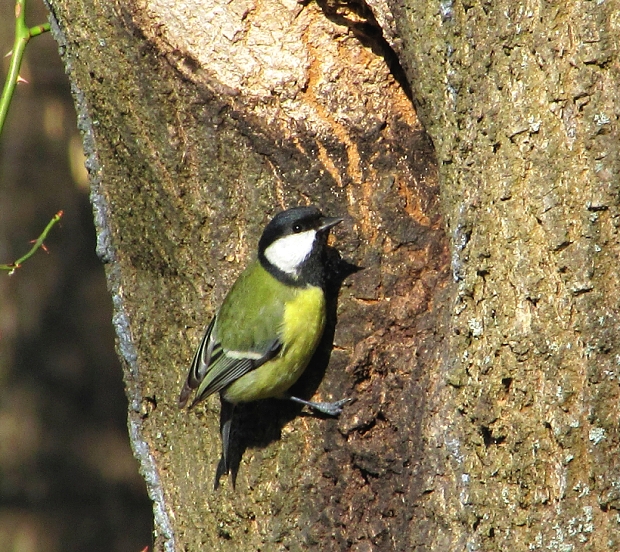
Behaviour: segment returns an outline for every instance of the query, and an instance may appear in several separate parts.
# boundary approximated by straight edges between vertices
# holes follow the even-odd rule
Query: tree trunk
[[[620,459],[618,455],[618,383],[620,359],[618,162],[619,2],[416,2],[393,5],[403,43],[402,56],[425,127],[434,142],[438,161],[442,208],[451,242],[453,278],[457,284],[452,300],[445,380],[449,385],[440,396],[443,408],[427,420],[423,433],[434,437],[441,454],[425,507],[436,515],[438,530],[425,544],[431,550],[620,550]]]
[[[420,2],[353,4],[242,1],[97,3],[49,1],[55,30],[74,89],[91,177],[100,255],[106,266],[128,396],[130,434],[155,506],[157,550],[506,550],[604,550],[618,548],[618,426],[615,410],[618,398],[617,155],[617,2],[569,2],[560,8],[545,4]],[[335,241],[345,260],[365,268],[344,280],[325,340],[298,388],[303,397],[355,398],[338,420],[302,416],[299,409],[274,400],[244,406],[235,427],[237,488],[229,481],[213,492],[213,477],[219,454],[218,401],[212,399],[189,413],[176,409],[177,394],[200,336],[231,283],[252,256],[262,227],[275,211],[310,202],[330,215],[349,214]],[[412,108],[412,96],[436,150],[439,181],[432,147]]]
[[[419,438],[431,368],[439,362],[434,292],[447,279],[447,255],[436,202],[437,193],[432,150],[416,118],[394,56],[370,12],[288,3],[118,5],[56,2],[51,5],[58,38],[74,88],[89,161],[100,247],[116,309],[115,322],[130,403],[129,425],[134,447],[155,503],[158,549],[216,550],[334,549],[374,546],[407,548],[412,505],[423,490],[419,483],[424,447]],[[326,342],[299,387],[302,396],[355,397],[339,420],[300,416],[300,410],[275,400],[247,406],[239,416],[236,439],[240,458],[235,492],[229,482],[213,492],[213,478],[219,455],[218,401],[213,399],[190,413],[177,410],[177,397],[195,346],[233,279],[252,256],[262,227],[276,210],[301,203],[317,203],[326,213],[351,215],[337,232],[337,246],[346,260],[366,268],[346,280],[340,295],[336,331],[327,331]]]

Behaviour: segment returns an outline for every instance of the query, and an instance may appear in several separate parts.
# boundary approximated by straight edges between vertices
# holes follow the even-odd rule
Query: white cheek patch
[[[296,276],[300,265],[306,260],[311,253],[316,235],[316,230],[309,230],[301,233],[287,235],[278,239],[269,246],[265,251],[265,256],[268,261],[282,271],[290,275]]]

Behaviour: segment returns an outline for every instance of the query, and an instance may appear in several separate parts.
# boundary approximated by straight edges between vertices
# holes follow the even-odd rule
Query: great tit
[[[329,415],[339,415],[348,399],[330,403],[316,403],[288,395],[287,391],[301,376],[321,340],[326,320],[326,301],[324,291],[327,237],[331,228],[343,220],[339,217],[325,217],[315,206],[291,208],[276,215],[265,228],[258,244],[258,256],[237,279],[225,298],[221,307],[208,326],[194,357],[179,398],[179,409],[186,405],[193,390],[198,389],[190,408],[210,395],[219,392],[222,402],[222,458],[217,472],[228,473],[230,434],[234,405],[266,398],[287,398]]]

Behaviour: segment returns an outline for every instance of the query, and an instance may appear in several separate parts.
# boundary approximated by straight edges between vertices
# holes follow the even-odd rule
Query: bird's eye
[[[302,225],[298,223],[295,223],[292,228],[294,233],[300,233],[303,229]]]

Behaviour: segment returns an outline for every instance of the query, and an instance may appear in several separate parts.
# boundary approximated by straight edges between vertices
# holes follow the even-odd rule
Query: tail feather
[[[216,472],[214,488],[217,489],[219,486],[219,481],[222,475],[228,474],[230,469],[230,440],[232,423],[235,405],[221,398],[220,425],[222,444],[222,453]]]

